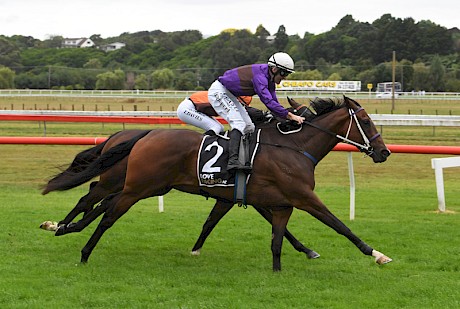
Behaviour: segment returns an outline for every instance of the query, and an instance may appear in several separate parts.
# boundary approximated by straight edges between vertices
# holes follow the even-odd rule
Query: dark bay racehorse
[[[390,153],[368,115],[358,103],[350,98],[345,97],[339,102],[321,100],[313,103],[317,116],[311,121],[306,123],[298,133],[282,135],[273,124],[263,126],[260,138],[260,151],[253,164],[253,172],[247,187],[247,203],[262,208],[271,209],[273,215],[272,224],[272,242],[273,270],[281,270],[280,258],[282,241],[286,226],[294,207],[306,211],[325,224],[346,237],[365,254],[374,256],[377,262],[381,264],[392,261],[387,256],[373,249],[354,234],[336,217],[330,212],[313,191],[315,186],[314,173],[316,164],[329,153],[338,142],[343,141],[353,144],[373,158],[374,162],[384,162]],[[71,177],[55,182],[50,181],[44,191],[65,190],[81,184],[104,172],[129,155],[124,190],[106,197],[99,206],[105,213],[98,226],[88,242],[82,250],[81,262],[86,262],[105,231],[109,228],[134,204],[141,199],[164,194],[174,189],[194,194],[199,194],[230,202],[233,198],[233,188],[216,187],[212,188],[199,187],[196,169],[197,152],[203,136],[197,132],[186,130],[155,130],[143,137],[136,138],[113,147],[92,163],[89,173],[79,173],[77,177]],[[57,236],[81,230],[98,217],[96,211],[94,217],[90,214],[75,224],[58,228]]]
[[[125,182],[128,157],[124,157],[105,172],[101,174],[99,180],[91,183],[89,187],[89,192],[79,200],[75,207],[71,210],[65,218],[57,223],[57,226],[48,226],[53,223],[49,221],[43,223],[40,227],[51,230],[56,231],[59,226],[70,224],[79,214],[84,213],[83,219],[90,213],[94,216],[95,213],[102,214],[103,210],[101,207],[92,213],[94,205],[104,199],[108,195],[122,190]],[[83,151],[77,155],[71,164],[61,173],[55,176],[52,181],[57,181],[62,177],[69,175],[76,175],[82,172],[89,167],[91,163],[98,159],[101,155],[113,147],[132,138],[142,136],[154,130],[124,130],[111,135],[106,141],[98,145]],[[206,239],[220,220],[234,205],[234,203],[218,199],[204,225],[200,235],[192,250],[192,255],[198,255]],[[286,229],[285,237],[298,252],[305,253],[307,257],[311,259],[319,257],[318,253],[306,247],[301,243]],[[263,208],[254,207],[271,225],[272,219],[272,213],[268,210]],[[42,227],[47,223],[48,227]],[[291,104],[296,104],[294,100]]]

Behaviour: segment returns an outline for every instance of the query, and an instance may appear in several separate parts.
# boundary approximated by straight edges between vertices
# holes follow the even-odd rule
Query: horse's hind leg
[[[278,207],[272,210],[273,214],[272,225],[272,242],[271,247],[273,259],[273,271],[281,271],[281,253],[283,238],[286,230],[286,226],[292,213],[293,209],[292,207]]]
[[[205,241],[222,217],[226,215],[231,208],[235,205],[231,202],[226,202],[221,200],[217,200],[206,221],[203,226],[202,231],[197,241],[193,247],[192,251],[192,255],[199,255],[202,247]]]
[[[110,201],[113,197],[113,195],[110,195],[104,199],[98,206],[86,213],[84,217],[79,221],[74,223],[72,222],[65,225],[60,225],[56,231],[54,236],[61,236],[69,233],[80,232],[91,223],[98,217],[107,210],[110,205]]]
[[[58,226],[62,225],[66,225],[70,223],[76,217],[81,213],[87,214],[88,212],[92,210],[94,205],[101,200],[106,195],[96,194],[95,189],[99,182],[95,181],[90,184],[89,192],[79,200],[75,207],[68,213],[64,219],[58,222]]]
[[[289,232],[287,228],[285,230],[284,236],[298,252],[302,252],[306,254],[309,259],[314,259],[320,257],[320,255],[316,252],[306,247]],[[253,206],[259,214],[271,224],[272,224],[273,218],[273,213],[268,210],[264,208],[260,208],[255,206]]]

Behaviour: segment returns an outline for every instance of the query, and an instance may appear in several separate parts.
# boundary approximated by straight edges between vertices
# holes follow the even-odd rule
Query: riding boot
[[[239,157],[241,141],[242,133],[235,129],[230,131],[229,136],[230,140],[229,143],[229,158],[227,168],[228,171],[241,170],[242,170],[246,171],[251,170],[251,166],[247,166],[239,160]]]
[[[229,156],[227,168],[228,172],[229,171],[241,168],[241,164],[239,160],[239,149],[241,141],[242,133],[238,130],[234,129],[229,132]]]
[[[244,168],[243,168],[246,172],[250,173],[252,170],[252,166],[250,158],[250,138],[251,134],[246,134],[245,136],[244,134],[242,141],[242,145],[239,147],[243,147],[244,151]]]

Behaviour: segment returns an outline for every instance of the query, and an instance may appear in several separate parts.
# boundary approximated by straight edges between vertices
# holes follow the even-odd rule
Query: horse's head
[[[353,141],[360,143],[362,145],[356,145],[358,149],[371,157],[375,163],[379,163],[384,162],[391,153],[389,149],[386,146],[380,134],[377,130],[373,122],[365,110],[361,106],[359,103],[352,99],[344,96],[344,101],[350,112],[350,120],[353,124],[351,130],[346,128],[349,133],[348,138]]]

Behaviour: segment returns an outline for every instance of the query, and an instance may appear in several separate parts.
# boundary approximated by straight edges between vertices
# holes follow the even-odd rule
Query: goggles
[[[288,71],[283,69],[280,69],[279,72],[280,76],[285,77],[287,77],[291,72]]]

